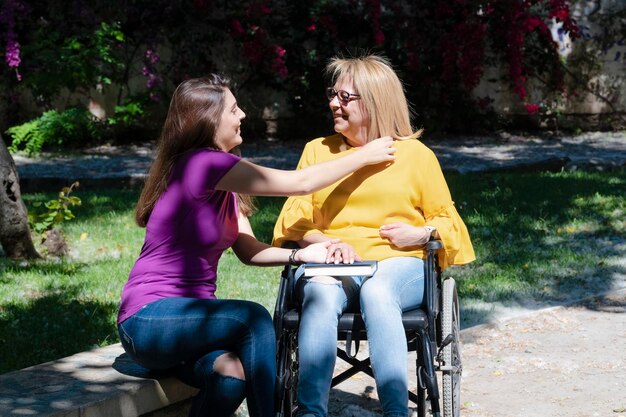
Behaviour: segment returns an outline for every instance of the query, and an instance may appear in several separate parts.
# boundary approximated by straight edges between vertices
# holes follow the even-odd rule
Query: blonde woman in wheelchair
[[[366,325],[371,362],[384,417],[408,417],[407,342],[401,318],[402,312],[419,307],[423,302],[425,245],[432,236],[441,240],[445,248],[438,254],[440,267],[471,262],[475,257],[467,229],[455,207],[439,164],[433,152],[418,140],[423,131],[412,128],[409,108],[401,82],[388,61],[376,54],[352,58],[333,58],[327,67],[332,83],[326,92],[336,134],[309,141],[303,152],[297,169],[350,154],[379,136],[391,136],[395,139],[396,161],[384,170],[379,167],[364,167],[354,171],[352,175],[310,195],[289,197],[275,225],[273,245],[280,246],[287,241],[296,241],[300,247],[334,239],[341,241],[330,245],[326,262],[349,263],[362,259],[379,261],[376,273],[368,278],[358,276],[337,278],[328,276],[302,278],[302,271],[296,271],[298,293],[302,296],[302,307],[298,337],[299,373],[297,392],[297,417],[327,416],[329,395],[336,358],[337,322],[342,313],[359,305]]]

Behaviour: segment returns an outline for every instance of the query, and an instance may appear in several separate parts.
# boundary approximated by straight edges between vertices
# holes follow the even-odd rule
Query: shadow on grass
[[[0,374],[35,364],[52,360],[103,345],[118,341],[117,332],[112,319],[117,311],[117,303],[104,303],[91,300],[80,299],[78,295],[78,287],[66,287],[61,290],[36,298],[31,299],[24,303],[5,304],[0,309]]]
[[[621,297],[619,293],[611,294],[589,298],[580,304],[590,310],[607,313],[626,314],[626,296],[623,291]]]
[[[23,262],[11,260],[4,258],[0,258],[0,271],[4,271],[0,278],[0,284],[5,283],[10,283],[11,281],[9,274],[5,273],[8,270],[19,271],[22,273],[28,273],[42,275],[59,275],[72,276],[78,273],[87,266],[85,263],[77,262],[65,262],[67,261],[52,262],[47,260],[39,261],[41,260],[27,262]]]
[[[609,173],[583,172],[500,174],[447,175],[450,187],[458,208],[468,227],[476,251],[477,261],[463,268],[453,268],[445,272],[457,278],[463,311],[461,315],[465,327],[490,321],[499,314],[498,306],[507,309],[536,309],[570,302],[623,287],[626,282],[626,257],[625,220],[626,171],[620,170]]]

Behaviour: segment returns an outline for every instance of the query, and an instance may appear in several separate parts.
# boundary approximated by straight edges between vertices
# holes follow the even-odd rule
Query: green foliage
[[[525,104],[529,114],[550,107],[525,90],[528,81],[541,79],[547,90],[558,94],[562,91],[563,67],[548,27],[554,19],[564,22],[564,30],[573,34],[577,31],[565,0],[518,1],[459,0],[431,2],[400,1],[388,2],[356,0],[272,1],[242,0],[219,2],[177,0],[125,1],[95,0],[88,2],[39,2],[28,0],[15,26],[15,37],[21,46],[19,71],[23,80],[18,82],[13,71],[0,72],[2,79],[0,91],[8,100],[29,89],[40,106],[48,108],[67,91],[88,96],[93,89],[115,98],[115,104],[128,108],[112,118],[114,126],[127,125],[134,118],[163,111],[172,88],[184,79],[205,75],[209,72],[223,72],[230,76],[240,99],[251,119],[260,116],[264,107],[272,104],[274,98],[269,93],[260,100],[253,95],[270,88],[284,92],[291,112],[299,123],[296,133],[310,129],[308,134],[326,125],[327,105],[323,92],[327,82],[323,75],[324,64],[334,55],[369,50],[388,56],[407,87],[407,96],[414,106],[418,125],[434,130],[465,130],[487,124],[492,98],[471,95],[487,67],[502,68],[502,83],[518,96],[520,110]],[[141,113],[129,104],[128,97],[143,97]],[[9,125],[21,123],[28,115],[8,114]]]
[[[139,102],[133,101],[126,104],[122,105],[115,106],[115,114],[107,119],[107,123],[111,125],[131,126],[139,121],[145,114],[144,106]]]
[[[81,199],[75,196],[70,196],[74,189],[79,186],[79,182],[74,182],[71,186],[63,188],[55,199],[52,199],[44,203],[36,202],[32,204],[35,208],[43,206],[46,210],[38,213],[34,212],[29,212],[29,222],[31,229],[40,234],[45,234],[46,231],[50,230],[64,221],[69,221],[75,217],[70,207],[81,205]]]
[[[6,133],[13,139],[9,148],[10,152],[25,151],[30,155],[39,153],[47,147],[59,148],[70,145],[74,146],[90,142],[99,139],[102,134],[101,125],[93,119],[91,115],[86,109],[78,108],[70,108],[61,112],[54,110],[47,111],[37,118],[20,125],[9,128]]]
[[[38,21],[31,26],[32,31],[23,35],[24,42],[23,53],[32,67],[40,70],[30,72],[23,80],[25,87],[31,89],[41,103],[49,106],[54,98],[59,96],[63,89],[85,92],[94,87],[100,87],[125,80],[120,79],[126,68],[124,50],[118,47],[126,40],[118,22],[114,23],[99,22],[90,27],[77,22],[69,28],[68,23],[44,25]],[[57,19],[67,20],[67,16],[52,15],[48,16],[53,22]],[[52,12],[39,11],[44,15]]]

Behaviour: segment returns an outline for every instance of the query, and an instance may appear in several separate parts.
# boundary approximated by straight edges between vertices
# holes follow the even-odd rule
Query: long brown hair
[[[185,153],[191,150],[205,148],[220,150],[215,143],[215,133],[219,125],[224,108],[224,98],[226,89],[230,87],[229,79],[217,74],[212,74],[206,77],[191,79],[182,82],[174,92],[169,107],[168,113],[159,138],[156,157],[150,168],[146,181],[135,210],[135,220],[139,226],[145,227],[156,202],[167,187],[167,182],[173,167],[178,159]],[[253,209],[251,199],[247,196],[238,196],[239,208],[242,213],[249,215]]]

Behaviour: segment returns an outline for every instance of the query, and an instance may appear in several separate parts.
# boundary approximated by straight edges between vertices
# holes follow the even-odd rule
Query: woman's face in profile
[[[341,100],[339,94],[330,100],[329,106],[333,116],[334,130],[346,137],[349,144],[354,147],[366,145],[367,141],[369,124],[369,119],[360,99],[360,97],[352,97],[348,100]],[[339,78],[333,87],[335,91],[344,91],[350,94],[358,94],[354,87],[352,80],[347,78]]]
[[[246,116],[244,112],[240,109],[234,96],[230,90],[226,88],[224,96],[224,109],[218,126],[215,135],[215,145],[220,149],[226,152],[228,152],[242,143],[241,132],[240,128],[241,122]]]

